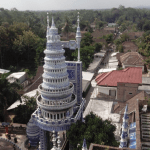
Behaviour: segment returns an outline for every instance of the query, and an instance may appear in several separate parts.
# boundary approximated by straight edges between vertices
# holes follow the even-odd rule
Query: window
[[[112,96],[116,96],[116,90],[109,90],[109,95]]]
[[[129,95],[132,95],[132,93],[129,93]]]

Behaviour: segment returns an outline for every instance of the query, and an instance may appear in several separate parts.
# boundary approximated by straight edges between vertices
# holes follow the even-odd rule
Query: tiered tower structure
[[[127,146],[128,142],[127,144],[128,140],[128,120],[129,118],[127,113],[128,111],[128,105],[126,105],[124,114],[122,128],[121,139],[119,147],[122,148],[127,147]]]
[[[48,135],[49,135],[48,131],[53,132],[51,131],[57,132],[69,129],[70,125],[78,120],[82,118],[83,111],[85,103],[85,100],[79,97],[78,98],[78,106],[77,103],[77,97],[74,91],[74,84],[71,82],[69,82],[67,66],[65,61],[64,52],[65,52],[62,46],[62,41],[60,41],[60,37],[58,34],[58,30],[55,26],[54,20],[52,17],[52,24],[50,28],[49,25],[49,18],[47,15],[47,36],[46,34],[47,42],[46,47],[45,52],[44,50],[45,56],[44,61],[45,63],[43,67],[44,72],[42,76],[43,78],[43,83],[38,86],[38,91],[39,89],[40,94],[37,98],[37,102],[38,108],[32,115],[31,117],[32,123],[33,124],[38,127],[39,127],[39,150],[45,150],[50,147],[49,146],[49,139]],[[76,37],[78,49],[80,49],[81,33],[80,34],[79,19],[79,14],[78,17],[78,25]],[[27,135],[31,137],[32,137],[30,141],[31,147],[32,145],[32,140],[34,136],[35,135],[32,136],[28,131]],[[78,68],[82,66],[82,62],[78,63],[74,62],[75,66],[77,64]],[[27,130],[30,131],[31,121],[30,122],[30,126],[27,126]],[[82,71],[83,70],[79,69],[80,75],[82,75]],[[78,85],[82,84],[82,80],[78,80],[80,81]],[[79,56],[81,54],[78,54],[78,61],[80,61]],[[82,91],[82,87],[81,85],[81,89]],[[36,143],[35,140],[34,143]],[[78,78],[80,77],[75,77]],[[37,131],[36,134],[37,136]]]
[[[55,26],[53,18],[52,20],[52,24],[51,28],[47,31],[47,47],[45,51],[44,50],[45,55],[44,62],[45,60],[45,64],[43,67],[44,71],[43,76],[43,84],[39,85],[38,89],[41,94],[42,95],[39,95],[37,99],[37,103],[41,110],[42,115],[44,119],[53,120],[57,120],[64,119],[68,118],[73,115],[73,107],[77,102],[76,95],[73,94],[74,89],[74,85],[70,82],[69,82],[67,70],[67,66],[65,63],[64,51],[61,44],[60,40],[60,36],[58,34],[58,30]]]

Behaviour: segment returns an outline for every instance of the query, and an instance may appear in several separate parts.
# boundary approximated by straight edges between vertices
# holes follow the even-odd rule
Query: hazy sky
[[[6,9],[10,9],[15,7],[16,9],[21,10],[59,10],[76,9],[96,9],[111,8],[116,7],[117,9],[119,5],[122,5],[126,7],[130,7],[145,6],[150,6],[150,0],[1,0],[0,4],[0,8],[2,7]]]

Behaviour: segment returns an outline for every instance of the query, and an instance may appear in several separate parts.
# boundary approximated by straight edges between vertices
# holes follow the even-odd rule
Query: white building
[[[27,73],[25,72],[18,72],[10,74],[7,78],[8,82],[12,83],[15,82],[23,83],[27,78]]]

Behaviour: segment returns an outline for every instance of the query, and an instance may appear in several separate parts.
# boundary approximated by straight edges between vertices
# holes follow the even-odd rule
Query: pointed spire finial
[[[77,23],[78,23],[76,35],[76,39],[78,48],[78,61],[80,61],[80,49],[81,35],[79,23],[80,19],[79,21],[79,13],[78,11]]]
[[[87,147],[85,137],[84,139],[82,147],[82,150],[87,150]]]
[[[78,28],[79,26],[79,21],[80,23],[79,15],[80,13],[78,11],[78,18],[77,20],[78,24]]]
[[[48,17],[49,13],[47,11],[47,27],[49,27],[49,15]]]
[[[55,28],[55,25],[53,17],[52,18],[52,23],[51,28]]]

